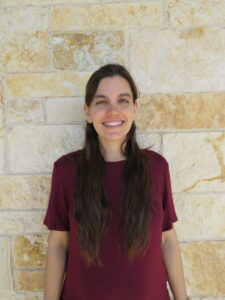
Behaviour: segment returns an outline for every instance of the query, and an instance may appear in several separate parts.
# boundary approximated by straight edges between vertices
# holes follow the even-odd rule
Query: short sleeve
[[[162,231],[166,231],[171,229],[173,228],[173,224],[172,223],[176,222],[178,219],[175,211],[172,193],[171,182],[169,168],[168,163],[166,163],[166,166],[164,172],[164,182],[163,201],[163,208],[164,212],[163,223],[163,227]]]
[[[60,169],[56,162],[55,162],[53,166],[52,176],[51,181],[51,187],[48,205],[46,213],[43,224],[47,226],[49,230],[69,231],[69,225],[68,208],[68,204],[66,200],[66,195],[63,183],[63,175],[61,171],[60,173]]]

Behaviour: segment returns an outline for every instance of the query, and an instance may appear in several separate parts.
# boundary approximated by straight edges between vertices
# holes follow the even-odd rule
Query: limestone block
[[[183,264],[184,266],[184,270],[188,295],[196,296],[213,295],[219,296],[225,294],[225,279],[224,275],[225,261],[225,241],[219,242],[209,242],[189,243],[185,243],[180,245]]]
[[[114,62],[124,64],[124,36],[123,32],[93,32],[89,33],[61,33],[53,34],[52,39],[53,49],[53,53],[54,65],[56,69],[63,69],[61,70],[70,69],[80,71],[90,71],[95,70],[99,66],[103,65],[107,63],[112,63]]]
[[[43,300],[43,292],[34,292],[24,293],[20,292],[18,293],[11,291],[0,291],[0,299],[5,300]]]
[[[34,234],[36,235],[28,236],[16,236],[13,241],[13,242],[14,263],[17,268],[24,267],[42,267],[45,265],[45,261],[47,246],[47,235]]]
[[[114,3],[119,2],[120,4],[121,0],[102,0],[103,3]],[[140,0],[123,0],[123,2],[137,2]],[[159,0],[146,0],[143,2],[154,1],[161,1]]]
[[[14,299],[19,300],[43,300],[43,292],[35,292],[29,293],[31,292],[27,293],[25,292],[26,293],[21,293],[21,292],[15,296],[17,297],[12,300],[16,300]]]
[[[143,96],[140,100],[141,104],[137,117],[137,121],[139,126],[139,130],[143,131],[152,130],[159,130],[190,129],[197,129],[210,128],[221,129],[225,128],[225,93],[197,93],[195,94],[155,94]]]
[[[3,124],[3,97],[2,93],[1,82],[0,83],[0,134],[1,136],[1,132]]]
[[[37,123],[41,123],[45,122],[44,111],[44,100],[9,100],[8,102],[7,100],[6,113],[6,125],[11,126],[15,124]]]
[[[19,293],[18,294],[12,291],[0,291],[0,299],[5,300],[43,300],[43,294],[42,292],[22,293],[21,292]]]
[[[178,236],[179,240],[181,241],[218,240],[225,240],[225,224],[224,220],[225,212],[225,196],[222,194],[206,194],[204,195],[180,194],[178,195],[174,195],[175,203],[175,207],[178,218],[179,221],[175,223]]]
[[[6,291],[12,289],[13,283],[12,275],[11,271],[10,262],[10,245],[9,238],[4,237],[0,237],[0,258],[1,256],[0,263],[0,291]]]
[[[42,7],[35,7],[28,6],[24,7],[16,7],[0,8],[0,17],[1,21],[0,26],[0,33],[9,32],[16,32],[20,34],[25,32],[30,33],[38,31],[47,31],[48,27],[48,8]],[[8,1],[5,2],[8,3]]]
[[[70,122],[78,122],[86,120],[86,115],[85,115],[83,107],[84,103],[84,99],[82,98],[76,98],[72,97],[70,98],[53,98],[47,99],[47,121],[48,123],[55,122],[69,123]]]
[[[215,297],[211,296],[213,297],[189,297],[190,300],[203,300],[201,299],[206,300],[225,300],[225,297]]]
[[[20,271],[16,271],[16,290],[19,291],[39,291],[43,290],[44,282],[44,270],[24,270]]]
[[[51,13],[52,27],[52,31],[79,30],[119,30],[129,28],[129,29],[136,28],[148,28],[158,26],[160,26],[162,17],[161,4],[159,1],[155,1],[147,3],[128,3],[97,5],[70,6],[60,6],[52,7]]]
[[[0,54],[0,62],[1,70],[5,72],[10,72],[33,71],[45,71],[51,68],[50,60],[48,52],[48,33],[46,32],[34,31],[36,32],[24,32],[26,33],[20,32],[18,35],[18,32],[4,32],[2,35],[2,41],[4,41],[3,49]]]
[[[85,3],[90,3],[94,2],[95,3],[100,2],[100,0],[7,0],[1,5],[5,6],[18,5],[22,5],[26,4],[27,5],[29,4],[34,5],[38,5],[61,4],[68,4]]]
[[[0,290],[0,299],[9,300],[15,300],[16,298],[16,296],[14,292],[10,291],[4,291]]]
[[[196,297],[189,297],[190,300],[225,300],[225,297],[215,297],[211,296],[213,297],[200,297],[202,298]]]
[[[15,299],[18,300],[43,300],[43,292],[39,292],[25,293],[27,292],[23,293],[20,292],[20,293],[15,296],[17,297],[12,299],[15,300]]]
[[[175,93],[188,92],[223,91],[225,83],[225,68],[223,68],[221,62],[225,62],[225,41],[224,37],[225,33],[225,28],[206,28],[199,27],[195,28],[160,28],[136,31],[136,30],[130,32],[130,70],[136,80],[138,86],[143,93]]]
[[[161,148],[162,144],[161,142],[161,138],[159,134],[149,133],[143,133],[137,132],[136,137],[137,135],[137,141],[139,145],[143,150],[143,148],[152,147],[149,149],[157,152],[161,152]]]
[[[181,26],[216,25],[216,26],[220,25],[224,26],[225,22],[225,17],[224,13],[225,9],[225,4],[223,0],[214,1],[206,0],[197,0],[193,1],[183,0],[167,0],[166,6],[169,25],[172,26]]]
[[[0,209],[6,210],[7,209],[44,209],[47,205],[50,189],[51,175],[26,175],[22,176],[20,175],[14,176],[1,176],[0,185]]]
[[[0,137],[3,137],[5,134],[6,129],[0,126]],[[0,143],[1,143],[1,142],[0,141]]]
[[[43,300],[43,293],[39,292],[33,292],[28,294],[24,293],[21,293],[21,291],[18,295],[16,292],[10,291],[2,291],[1,289],[0,294],[0,299],[3,300]]]
[[[3,154],[4,148],[3,150],[4,144],[3,143],[3,139],[0,138],[0,174],[4,173],[3,172],[4,160]]]
[[[52,169],[53,162],[62,155],[76,150],[82,147],[84,138],[84,131],[82,125],[46,125],[44,126],[16,126],[10,131],[8,136],[9,150],[9,158],[10,170],[13,172],[50,172]]]
[[[191,192],[196,191],[200,192],[205,191],[211,192],[220,191],[225,191],[225,167],[224,163],[225,151],[225,133],[212,133],[214,132],[200,133],[189,133],[167,134],[163,135],[163,153],[170,163],[173,191],[176,192]]]
[[[77,96],[83,96],[85,87],[87,81],[91,74],[83,72],[81,73],[67,72],[61,72],[59,73],[47,73],[39,74],[41,73],[19,74],[11,74],[6,77],[6,89],[7,97],[11,98],[20,97],[44,97]]]
[[[0,234],[5,234],[9,235],[14,234],[22,234],[39,233],[43,232],[44,233],[48,232],[48,231],[45,225],[43,225],[44,215],[45,217],[45,211],[24,211],[0,211],[0,219],[1,221]]]

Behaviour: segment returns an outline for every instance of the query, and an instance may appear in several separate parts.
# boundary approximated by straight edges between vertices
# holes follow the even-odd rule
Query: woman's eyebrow
[[[97,94],[97,96],[96,94],[94,98],[109,98],[105,95],[101,94]],[[132,98],[132,96],[128,93],[122,93],[117,96],[126,96]]]

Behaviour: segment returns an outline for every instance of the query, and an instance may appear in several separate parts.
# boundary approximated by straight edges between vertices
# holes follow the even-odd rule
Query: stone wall
[[[148,1],[84,0],[0,0],[0,209],[0,300],[42,300],[43,277],[48,231],[42,224],[48,199],[53,162],[61,155],[80,148],[83,142],[83,127],[85,118],[82,107],[85,84],[90,74],[100,65],[111,62],[118,62],[126,65],[134,77],[141,91],[141,108],[137,118],[138,140],[143,147],[153,144],[153,149],[163,154],[169,160],[175,205],[179,221],[175,224],[180,244],[188,292],[192,299],[225,299],[225,110],[225,0],[152,0]]]

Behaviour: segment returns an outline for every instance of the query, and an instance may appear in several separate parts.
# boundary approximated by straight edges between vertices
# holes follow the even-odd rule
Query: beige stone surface
[[[206,28],[199,27],[195,28],[172,28],[141,30],[137,31],[135,30],[130,32],[130,70],[136,80],[138,86],[144,94],[153,93],[169,93],[194,92],[217,91],[224,91],[225,79],[225,69],[223,66],[225,59],[225,51],[224,53],[225,41],[224,37],[225,33],[225,28]]]
[[[20,34],[25,32],[30,33],[38,31],[46,31],[48,28],[48,8],[42,7],[37,7],[28,6],[24,7],[16,7],[0,8],[0,20],[1,18],[0,27],[0,32],[3,33],[16,32]]]
[[[3,137],[5,134],[5,128],[1,127],[0,128],[0,137]]]
[[[13,240],[14,263],[17,268],[30,267],[44,267],[47,247],[47,235],[34,234],[36,235],[28,236],[16,236]]]
[[[225,164],[224,160],[225,154],[225,133],[203,132],[205,133],[192,132],[188,133],[166,134],[163,135],[163,154],[169,161],[172,180],[173,192],[192,192],[196,191],[201,192],[206,192],[225,191]]]
[[[61,33],[53,34],[52,37],[53,55],[54,65],[56,69],[63,69],[61,70],[70,69],[80,71],[90,71],[94,70],[99,66],[109,63],[117,62],[118,63],[124,64],[124,32],[101,32],[79,33]]]
[[[26,4],[26,5],[30,4],[34,5],[38,5],[61,4],[70,4],[83,3],[90,3],[94,2],[95,3],[100,2],[100,0],[3,0],[2,6],[18,5],[22,5]]]
[[[25,293],[21,293],[20,291],[20,293],[16,295],[16,299],[17,300],[43,300],[43,292],[39,292]],[[15,300],[15,298],[13,299],[14,300]]]
[[[47,116],[47,121],[48,123],[55,122],[63,123],[74,122],[78,122],[85,121],[86,119],[86,115],[85,115],[83,107],[84,103],[84,98],[71,97],[69,98],[53,98],[47,99],[47,106],[46,110]]]
[[[47,205],[50,189],[51,175],[25,175],[23,176],[19,175],[15,176],[12,175],[8,176],[0,176],[0,209],[6,210],[7,209],[44,209]]]
[[[41,97],[80,96],[84,94],[85,85],[90,75],[90,73],[81,72],[83,73],[66,72],[61,72],[59,73],[47,73],[13,74],[6,76],[6,91],[7,97],[11,98],[20,97],[29,97],[27,98],[36,97]]]
[[[41,291],[43,290],[44,280],[44,270],[34,270],[30,271],[26,270],[21,270],[23,271],[16,271],[16,290],[21,291]]]
[[[13,283],[12,274],[10,266],[10,243],[9,238],[4,237],[0,237],[0,258],[1,256],[0,263],[0,291],[3,291],[12,289],[13,285]]]
[[[124,3],[129,2],[141,2],[156,1],[161,1],[159,0],[147,0],[143,1],[139,0],[122,0],[124,1],[118,0],[102,0],[103,3],[115,3],[120,2],[118,3],[122,2],[126,2]]]
[[[162,144],[161,137],[159,134],[151,133],[142,133],[137,131],[136,138],[137,136],[137,141],[140,147],[143,148],[149,148],[150,146],[150,150],[156,151],[157,152],[161,152],[162,148],[161,150]]]
[[[199,297],[201,298],[197,297],[188,297],[192,300],[202,300],[200,299],[209,300],[224,300],[225,298],[225,297],[215,297],[211,296],[213,297]]]
[[[1,132],[3,124],[3,97],[2,93],[1,80],[0,82],[0,135],[1,137]]]
[[[14,292],[8,291],[0,291],[0,299],[9,300],[15,300],[16,298],[16,296]]]
[[[27,172],[31,173],[38,172],[50,172],[52,168],[53,162],[61,156],[69,152],[74,151],[82,147],[84,136],[83,125],[57,125],[33,126],[16,126],[10,131],[8,136],[9,150],[8,154],[9,158],[10,170],[13,172]]]
[[[220,297],[214,296],[216,297],[211,296],[213,297],[189,297],[189,299],[194,300],[202,300],[200,299],[207,300],[224,300],[225,298],[225,297]]]
[[[70,6],[63,6],[53,7],[51,13],[52,31],[78,30],[119,30],[129,28],[129,29],[136,28],[149,28],[161,25],[162,11],[161,3],[158,0],[146,3],[128,3],[97,5]]]
[[[21,234],[39,233],[43,232],[44,233],[49,232],[44,224],[43,226],[43,222],[45,214],[45,210],[43,211],[0,211],[0,219],[1,221],[0,234],[8,235]]]
[[[18,293],[11,291],[0,291],[0,299],[5,300],[43,300],[43,293],[41,292],[23,293],[20,292]]]
[[[140,99],[141,105],[137,118],[138,127],[140,131],[155,130],[162,130],[167,129],[171,130],[178,129],[213,129],[211,128],[220,129],[225,128],[225,93],[197,93],[195,94],[154,94],[145,96]]]
[[[188,243],[181,244],[181,251],[184,268],[185,275],[188,294],[194,296],[199,296],[210,295],[223,296],[225,293],[225,279],[224,275],[225,261],[225,241],[219,242],[210,242]]]
[[[225,2],[222,0],[213,1],[209,0],[197,0],[193,1],[183,0],[166,0],[166,5],[168,20],[168,24],[171,26],[184,26],[213,25],[217,25],[224,26],[225,22],[225,17],[224,13],[225,9]]]
[[[175,223],[176,227],[177,234],[180,241],[186,241],[221,240],[225,240],[225,224],[224,220],[225,212],[225,194],[209,194],[201,195],[184,194],[174,195],[176,213],[179,221]]]
[[[3,154],[4,148],[3,148],[4,146],[3,139],[0,138],[0,174],[4,173],[3,172],[4,160],[4,152]]]
[[[4,41],[3,49],[0,54],[0,62],[1,70],[5,72],[10,72],[33,71],[43,71],[50,70],[51,66],[48,47],[48,33],[46,32],[36,31],[31,33],[29,32],[22,33],[14,32],[5,32],[2,35],[2,42]]]
[[[9,100],[7,101],[6,110],[6,123],[9,127],[15,124],[24,124],[37,123],[41,123],[45,122],[44,109],[44,100]]]

